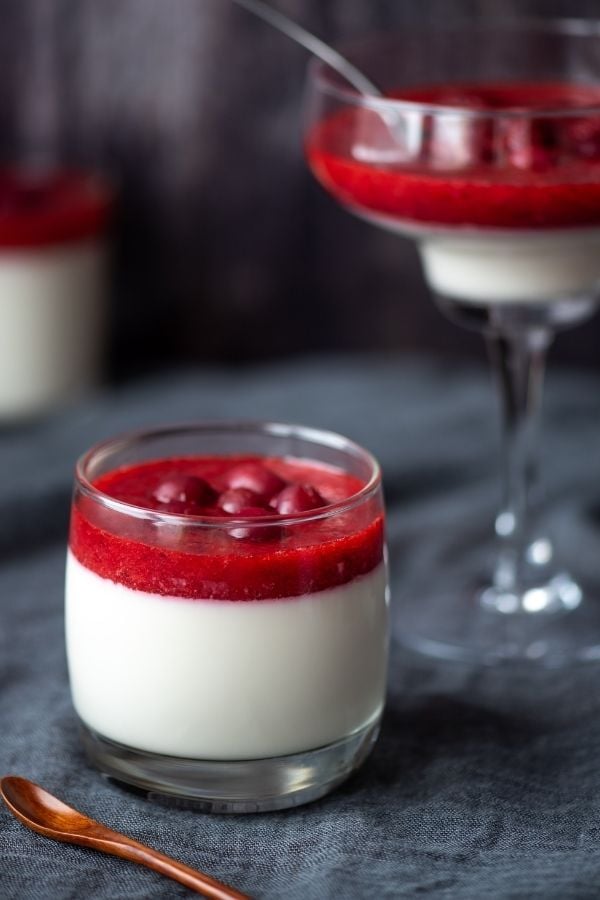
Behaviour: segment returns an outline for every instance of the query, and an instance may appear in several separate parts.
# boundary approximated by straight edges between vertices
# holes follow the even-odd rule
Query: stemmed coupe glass
[[[548,664],[600,659],[600,614],[586,584],[571,572],[544,528],[539,513],[537,425],[546,352],[557,329],[580,324],[596,310],[600,280],[600,25],[590,21],[512,21],[447,28],[425,27],[362,42],[346,55],[384,91],[383,97],[357,93],[322,62],[314,61],[309,69],[305,141],[306,157],[316,178],[345,207],[371,223],[416,240],[427,281],[441,310],[454,321],[484,333],[500,390],[504,438],[504,502],[495,522],[495,561],[488,572],[468,572],[465,564],[431,577],[441,588],[401,598],[402,637],[406,643],[426,653],[470,661],[538,659]]]

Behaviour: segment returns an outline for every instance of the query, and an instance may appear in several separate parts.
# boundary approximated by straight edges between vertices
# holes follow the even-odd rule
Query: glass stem
[[[532,546],[539,503],[539,459],[538,430],[540,415],[546,353],[552,339],[551,331],[537,328],[520,331],[506,330],[488,333],[487,340],[493,368],[499,385],[502,415],[504,487],[503,507],[496,519],[496,530],[501,546],[494,580],[495,590],[519,596],[530,586],[537,563],[548,561],[552,548],[547,544],[548,560],[530,560],[528,555]]]

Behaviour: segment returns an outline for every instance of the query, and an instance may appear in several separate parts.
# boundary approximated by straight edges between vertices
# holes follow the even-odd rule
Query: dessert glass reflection
[[[593,21],[532,22],[515,20],[487,24],[407,29],[403,34],[367,41],[348,55],[384,89],[385,97],[359,96],[322,63],[312,65],[309,77],[305,144],[308,161],[317,179],[343,206],[373,224],[416,240],[426,278],[442,311],[452,319],[485,334],[499,386],[504,426],[504,501],[495,523],[495,554],[490,541],[474,539],[462,560],[452,553],[436,574],[435,585],[415,584],[401,600],[401,640],[422,652],[466,661],[541,660],[552,665],[600,658],[600,617],[592,596],[600,586],[572,570],[540,519],[536,431],[545,354],[557,329],[581,323],[596,310],[600,275],[600,26]],[[471,524],[456,522],[467,534]]]
[[[177,796],[218,811],[253,811],[282,808],[315,799],[333,788],[361,764],[376,739],[384,701],[387,657],[387,588],[380,475],[377,463],[366,451],[342,437],[328,432],[280,424],[220,423],[154,431],[113,439],[90,450],[77,464],[66,578],[66,638],[71,688],[87,754],[103,773],[156,794]]]

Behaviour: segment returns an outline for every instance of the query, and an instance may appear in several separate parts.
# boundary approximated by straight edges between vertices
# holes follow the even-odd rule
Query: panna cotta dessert
[[[97,385],[101,376],[107,314],[106,301],[107,264],[106,237],[112,201],[111,192],[102,180],[92,175],[73,171],[13,168],[0,170],[0,420],[19,419],[52,410]]]
[[[368,454],[338,436],[285,426],[206,426],[116,440],[91,451],[79,464],[70,533],[66,582],[66,627],[69,670],[74,705],[86,731],[88,752],[104,771],[144,787],[149,786],[148,759],[167,770],[179,759],[193,776],[174,784],[156,777],[154,789],[216,803],[218,808],[276,808],[319,796],[348,774],[364,756],[375,737],[384,702],[387,655],[387,594],[381,490],[377,465]],[[335,758],[327,771],[297,783],[265,788],[257,784],[252,765],[268,772],[269,761],[327,754],[328,747]],[[114,759],[139,754],[139,771],[107,762],[112,750]],[[230,775],[214,794],[214,767],[230,763]]]
[[[350,105],[317,123],[307,138],[307,156],[317,178],[342,204],[377,224],[417,239],[429,285],[441,296],[475,304],[547,304],[553,300],[590,298],[600,281],[600,86],[553,83],[492,82],[408,87],[388,95],[401,102],[395,115],[393,107]]]

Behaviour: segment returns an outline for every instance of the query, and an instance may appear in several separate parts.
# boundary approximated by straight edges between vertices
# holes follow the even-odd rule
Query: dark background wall
[[[321,192],[308,174],[301,155],[301,109],[306,53],[226,0],[3,0],[0,39],[0,148],[5,159],[40,155],[108,170],[120,187],[115,260],[113,371],[118,377],[172,363],[217,360],[229,362],[323,349],[433,350],[449,354],[482,354],[480,339],[444,321],[427,296],[413,245],[355,220]],[[275,5],[331,41],[342,41],[368,30],[410,26],[411,22],[462,16],[599,14],[598,2],[511,0],[277,0]],[[557,356],[568,362],[597,363],[598,321],[560,337]]]

